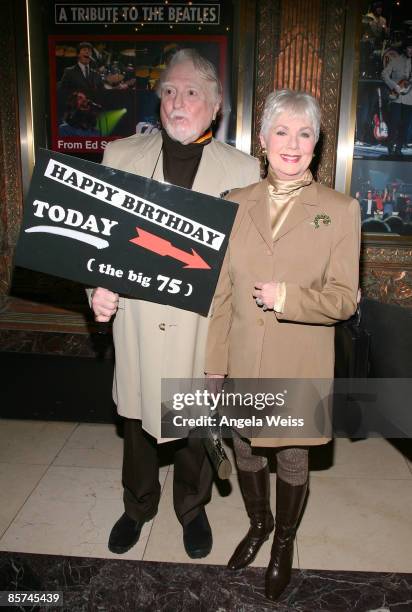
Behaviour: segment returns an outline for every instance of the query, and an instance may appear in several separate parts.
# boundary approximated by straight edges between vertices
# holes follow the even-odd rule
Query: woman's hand
[[[93,290],[91,298],[91,305],[97,322],[108,322],[117,311],[119,300],[119,295],[104,288],[99,287]]]
[[[253,292],[253,297],[255,298],[257,306],[263,306],[263,311],[268,309],[272,310],[276,304],[278,304],[281,297],[281,291],[282,283],[271,281],[272,282],[263,283],[259,282],[255,283],[255,289]]]

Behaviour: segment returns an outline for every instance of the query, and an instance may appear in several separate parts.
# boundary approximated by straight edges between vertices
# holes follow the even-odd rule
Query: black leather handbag
[[[364,378],[368,377],[369,369],[369,358],[371,335],[362,325],[362,300],[354,316],[348,320],[340,323],[335,326],[335,378]]]

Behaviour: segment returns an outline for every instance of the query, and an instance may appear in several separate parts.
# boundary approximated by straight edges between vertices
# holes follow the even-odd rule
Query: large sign
[[[126,5],[118,3],[108,4],[99,3],[65,4],[56,3],[55,8],[55,23],[59,25],[75,24],[79,25],[102,24],[106,25],[145,23],[152,24],[182,24],[203,26],[204,25],[220,25],[220,6],[217,2],[204,4],[191,2],[174,4],[162,3],[155,3]]]
[[[26,202],[22,227],[15,257],[16,265],[80,282],[88,286],[101,286],[116,292],[141,299],[169,305],[207,315],[215,289],[237,207],[235,203],[223,200],[76,158],[40,149]]]
[[[156,87],[160,75],[173,53],[184,48],[195,49],[216,67],[223,89],[223,102],[219,120],[214,135],[219,140],[234,144],[235,126],[234,102],[232,92],[232,35],[234,24],[235,1],[217,0],[206,2],[184,2],[173,0],[165,2],[72,2],[68,0],[39,0],[44,6],[41,16],[47,19],[47,29],[49,61],[48,85],[50,92],[50,149],[99,162],[106,146],[110,141],[135,134],[158,131],[160,127],[159,102]]]

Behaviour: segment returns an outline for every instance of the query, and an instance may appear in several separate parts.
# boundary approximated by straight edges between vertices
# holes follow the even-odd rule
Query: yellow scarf
[[[290,180],[282,180],[277,177],[274,171],[270,167],[267,179],[268,179],[269,209],[272,237],[274,238],[283,224],[293,205],[297,197],[304,187],[312,183],[313,177],[309,169],[307,169],[303,176],[298,179]]]

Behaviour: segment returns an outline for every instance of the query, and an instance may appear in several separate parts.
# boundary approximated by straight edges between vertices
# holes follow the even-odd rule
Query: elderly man
[[[109,549],[116,553],[126,552],[138,541],[143,524],[156,515],[160,494],[156,435],[160,423],[161,378],[203,377],[204,348],[208,323],[207,318],[172,307],[122,297],[99,287],[92,292],[92,305],[97,321],[107,322],[115,313],[113,328],[116,357],[114,384],[114,398],[120,415],[124,417],[124,447],[123,476],[125,512],[112,528],[109,540]],[[161,100],[160,113],[163,128],[160,133],[134,136],[114,142],[107,147],[103,161],[105,165],[215,196],[235,187],[245,186],[259,179],[259,168],[257,160],[213,139],[210,126],[217,116],[221,101],[221,86],[214,66],[192,49],[184,49],[173,55],[160,79],[158,92]],[[173,495],[176,514],[183,527],[183,540],[187,554],[193,559],[208,555],[212,546],[212,535],[204,507],[211,497],[212,469],[200,438],[189,437],[175,453]]]

